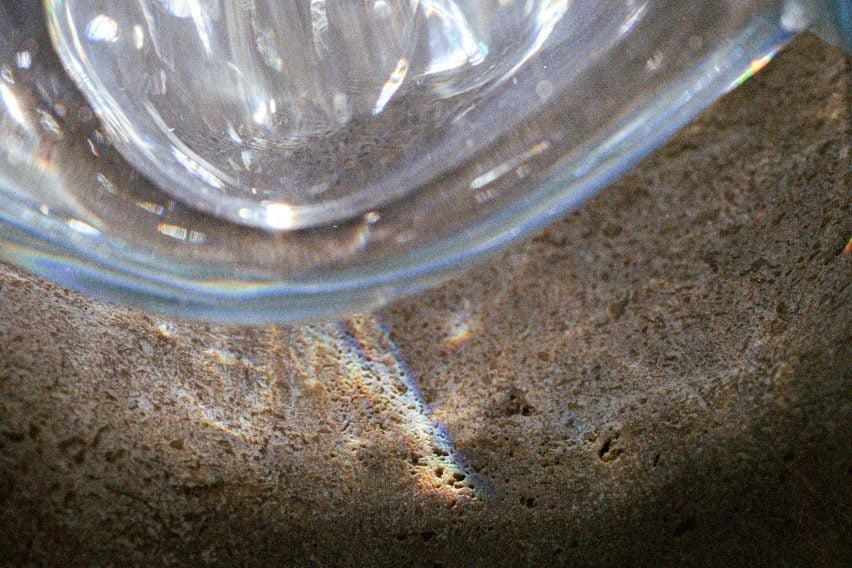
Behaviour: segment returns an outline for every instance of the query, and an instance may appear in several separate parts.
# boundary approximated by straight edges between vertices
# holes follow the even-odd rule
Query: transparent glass
[[[0,3],[0,256],[48,278],[96,296],[174,315],[236,323],[299,321],[367,310],[435,283],[575,207],[668,138],[716,98],[749,77],[799,31],[815,27],[835,41],[848,44],[848,4],[841,1],[589,0],[249,0],[47,0]]]

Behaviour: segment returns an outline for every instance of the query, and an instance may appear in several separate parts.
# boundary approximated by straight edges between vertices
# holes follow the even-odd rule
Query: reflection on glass
[[[389,160],[375,150],[388,145],[441,145],[399,122],[402,116],[423,116],[423,120],[447,121],[474,103],[478,92],[513,75],[544,43],[567,10],[568,0],[512,0],[497,2],[466,0],[325,0],[277,1],[117,0],[108,4],[95,0],[50,0],[46,1],[58,48],[73,76],[109,126],[109,133],[125,156],[166,191],[189,204],[235,222],[278,230],[346,218],[385,202],[393,195],[371,186],[376,176],[367,174],[358,181],[341,173],[349,167],[367,171],[374,163]]]

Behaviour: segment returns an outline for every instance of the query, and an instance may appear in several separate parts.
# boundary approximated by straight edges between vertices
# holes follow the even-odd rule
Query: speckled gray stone
[[[389,306],[380,316],[398,349],[395,355],[370,319],[310,328],[233,329],[181,323],[95,302],[7,267],[0,271],[0,560],[2,564],[426,565],[850,565],[851,383],[850,291],[852,256],[842,251],[850,240],[849,60],[809,35],[799,39],[762,73],[721,101],[623,180],[565,220],[433,292]],[[454,441],[432,427],[424,400]],[[420,386],[422,401],[405,381],[413,376]]]

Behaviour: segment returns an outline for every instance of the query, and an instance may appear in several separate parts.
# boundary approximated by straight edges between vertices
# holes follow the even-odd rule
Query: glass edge
[[[741,38],[738,56],[725,70],[713,75],[703,65],[672,86],[701,84],[700,88],[675,107],[647,110],[610,137],[619,141],[597,153],[595,166],[578,179],[566,181],[569,175],[553,176],[521,204],[514,204],[501,214],[467,232],[464,245],[457,236],[406,256],[340,273],[332,283],[288,282],[240,286],[237,281],[225,286],[196,281],[176,281],[172,273],[163,272],[158,278],[135,271],[132,263],[106,262],[91,251],[62,242],[39,239],[14,222],[13,215],[0,216],[0,258],[45,278],[98,299],[142,309],[167,317],[239,325],[277,324],[322,321],[354,313],[366,313],[385,305],[389,300],[425,290],[454,274],[491,258],[509,244],[546,225],[576,208],[664,143],[712,103],[765,65],[770,57],[793,38],[795,34],[781,27],[762,38]],[[649,129],[657,134],[638,146],[635,140]]]

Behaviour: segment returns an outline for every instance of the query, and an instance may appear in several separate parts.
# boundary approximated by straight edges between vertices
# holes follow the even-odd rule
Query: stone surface
[[[852,564],[850,489],[852,364],[850,302],[852,255],[843,252],[850,238],[849,59],[805,35],[757,77],[729,95],[624,179],[567,219],[431,293],[395,304],[380,314],[395,350],[372,318],[311,327],[239,329],[180,323],[94,302],[6,267],[0,276],[0,564],[413,564],[426,566],[548,564],[779,564],[833,566]]]

